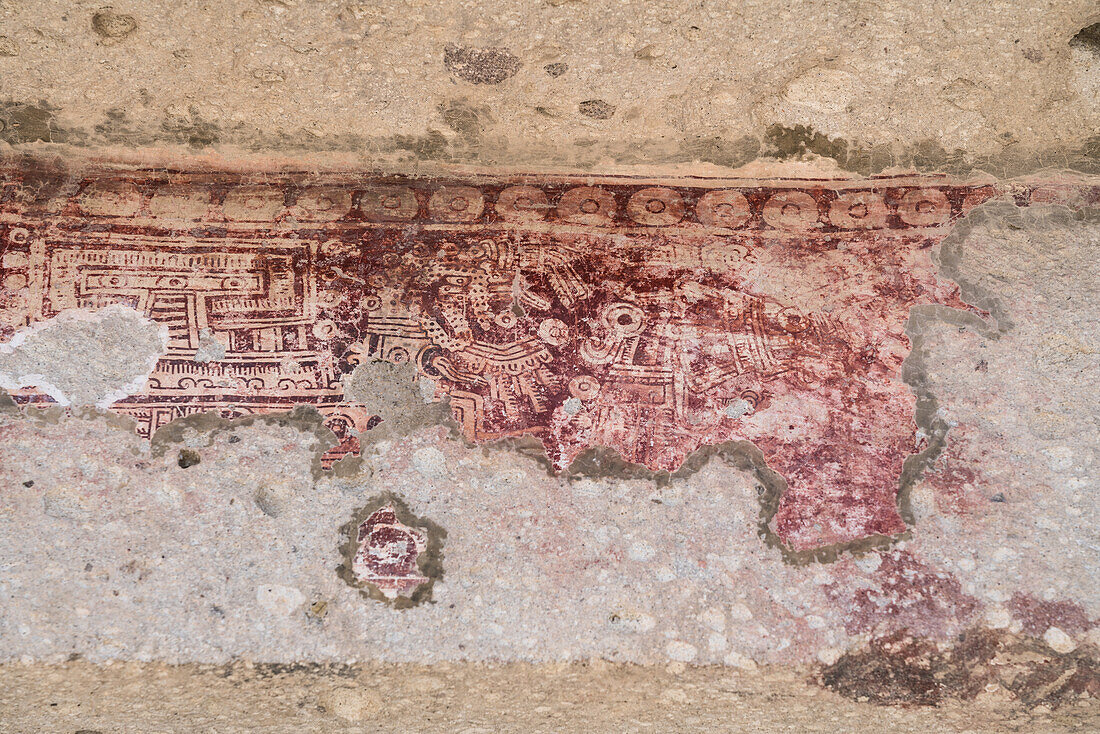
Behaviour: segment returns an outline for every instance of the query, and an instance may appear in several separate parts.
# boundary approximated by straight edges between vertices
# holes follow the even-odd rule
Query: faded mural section
[[[81,357],[41,365],[42,384],[23,381],[0,417],[3,638],[11,659],[264,660],[558,660],[599,656],[633,662],[720,663],[745,670],[766,662],[828,665],[822,682],[853,697],[896,695],[872,690],[884,668],[916,682],[909,699],[931,702],[1015,679],[973,673],[1007,649],[1030,674],[1060,680],[1059,697],[1092,690],[1099,595],[1095,580],[1094,424],[1097,204],[1100,184],[1067,176],[1006,182],[958,181],[936,176],[813,179],[441,178],[338,174],[253,178],[235,173],[11,168],[2,198],[4,355],[29,328],[68,334],[68,351],[150,360],[145,382],[100,411],[65,406],[46,388],[52,373],[70,375]],[[134,319],[118,348],[87,330],[64,331],[69,315],[87,312]],[[950,664],[929,643],[960,639],[980,640],[949,665],[958,687],[913,672]]]

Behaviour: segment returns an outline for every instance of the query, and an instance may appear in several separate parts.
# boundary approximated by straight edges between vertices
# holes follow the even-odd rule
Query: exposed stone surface
[[[1097,171],[1100,62],[1086,30],[1097,23],[1094,0],[896,3],[854,7],[845,1],[776,4],[770,0],[697,5],[661,0],[637,6],[612,0],[505,0],[338,2],[223,0],[216,4],[132,0],[110,7],[29,0],[0,8],[5,36],[20,47],[17,56],[2,56],[2,97],[42,117],[32,138],[22,122],[0,130],[9,142],[37,139],[96,147],[170,145],[186,150],[334,151],[341,163],[462,161],[507,166],[589,168],[604,163],[654,165],[705,163],[736,168],[762,155],[797,156],[806,151],[836,158],[843,167],[869,174],[897,164],[965,174],[975,165],[998,175],[1016,175],[1060,164]],[[448,112],[458,104],[492,111],[456,127]],[[596,99],[616,110],[609,120],[583,115],[581,104]],[[544,70],[553,63],[570,70],[555,76]]]
[[[1043,704],[1030,709],[1013,703],[1005,689],[982,690],[974,700],[947,699],[937,707],[888,707],[855,702],[811,684],[809,670],[788,668],[749,673],[720,667],[615,665],[597,661],[555,666],[451,664],[437,666],[268,664],[247,662],[224,666],[170,666],[152,663],[98,667],[79,661],[50,666],[0,665],[0,708],[10,729],[17,732],[120,732],[124,733],[218,731],[233,734],[262,731],[317,731],[351,734],[381,730],[588,734],[592,732],[653,731],[792,731],[816,733],[874,734],[878,732],[1082,732],[1096,729],[1098,707],[1091,700],[1053,709]]]

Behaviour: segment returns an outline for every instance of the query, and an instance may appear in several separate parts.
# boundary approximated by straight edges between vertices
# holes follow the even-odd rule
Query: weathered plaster
[[[0,388],[12,391],[30,387],[45,394],[60,405],[80,407],[90,405],[105,409],[117,402],[143,389],[149,376],[166,352],[169,340],[168,328],[121,304],[114,304],[101,309],[66,309],[51,318],[17,330],[8,340],[0,344]],[[9,280],[7,291],[18,290]]]

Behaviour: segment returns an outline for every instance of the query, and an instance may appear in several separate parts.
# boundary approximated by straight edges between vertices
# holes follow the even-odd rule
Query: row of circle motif
[[[842,192],[826,204],[827,223],[842,229],[876,229],[886,227],[892,213],[909,226],[935,226],[948,220],[952,209],[946,195],[938,189],[907,189],[890,204],[880,192],[865,190]],[[251,184],[230,189],[221,205],[223,216],[232,221],[272,221],[285,213],[304,221],[334,221],[346,217],[354,207],[352,189],[322,186],[301,191],[292,207],[286,207],[282,187]],[[530,223],[546,219],[553,210],[556,220],[583,225],[612,225],[619,215],[615,195],[605,188],[584,186],[566,190],[553,205],[542,188],[520,185],[501,190],[493,209],[504,220]],[[822,225],[820,203],[807,191],[791,189],[776,191],[765,200],[759,214],[765,224],[778,229],[808,230]],[[688,213],[688,205],[674,188],[652,187],[636,191],[627,201],[626,214],[634,223],[650,226],[670,226],[680,223]],[[362,191],[357,208],[370,221],[407,221],[418,217],[421,203],[412,188],[386,185]],[[744,193],[734,189],[718,189],[703,194],[695,204],[695,217],[706,226],[740,229],[753,219],[752,205]],[[79,206],[85,214],[107,216],[137,216],[146,202],[136,186],[121,181],[101,185],[92,184],[79,196]],[[481,218],[487,205],[480,189],[468,186],[444,186],[433,190],[428,201],[428,213],[433,219],[450,222],[473,222]],[[210,214],[211,200],[210,191],[186,185],[165,185],[147,203],[149,214],[155,217],[201,219]]]

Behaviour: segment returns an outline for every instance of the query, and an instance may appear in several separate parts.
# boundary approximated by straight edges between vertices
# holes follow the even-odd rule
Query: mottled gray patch
[[[19,330],[8,343],[0,345],[0,387],[11,390],[23,387],[35,387],[63,405],[94,405],[103,408],[141,389],[159,359],[167,350],[167,328],[147,319],[130,307],[116,304],[100,310],[67,310],[50,319]]]
[[[215,338],[211,330],[207,328],[203,328],[200,332],[199,337],[199,341],[194,358],[195,362],[203,363],[208,362],[219,362],[225,358],[227,350],[227,346]]]
[[[253,499],[258,508],[266,515],[270,517],[277,517],[281,514],[288,499],[285,494],[268,487],[260,487],[256,492]]]
[[[0,136],[6,142],[13,145],[43,141],[50,142],[55,141],[56,133],[53,109],[43,102],[36,105],[8,101],[0,104]]]
[[[518,58],[505,49],[497,48],[480,49],[450,45],[444,49],[444,65],[453,74],[463,80],[476,84],[498,84],[515,75],[522,65]]]
[[[603,120],[610,119],[614,114],[617,107],[601,99],[591,99],[580,102],[578,106],[578,111],[583,115],[595,119]]]
[[[423,136],[395,136],[391,143],[394,149],[412,152],[417,158],[424,160],[447,160],[452,157],[449,140],[439,130],[430,130]]]
[[[457,134],[459,147],[474,148],[480,145],[482,141],[483,129],[493,123],[492,113],[488,107],[472,104],[465,100],[459,99],[450,101],[440,106],[440,114],[445,124]]]
[[[343,378],[344,398],[349,402],[359,403],[382,418],[382,422],[368,432],[360,435],[361,442],[393,438],[405,435],[422,426],[450,422],[450,409],[447,403],[425,403],[418,375],[412,365],[398,365],[383,361],[372,361],[357,365],[352,372]]]
[[[195,109],[190,109],[187,117],[181,116],[167,116],[161,126],[162,132],[174,141],[196,149],[208,147],[220,141],[220,130],[217,125],[202,118]]]
[[[230,433],[228,441],[233,443],[240,439],[232,431],[258,424],[274,427],[291,427],[303,434],[299,440],[306,443],[315,452],[310,470],[315,479],[324,475],[321,458],[325,451],[340,443],[332,431],[324,425],[323,418],[313,406],[299,405],[285,412],[251,415],[228,419],[213,413],[194,413],[174,420],[158,428],[150,438],[150,454],[155,457],[162,456],[175,446],[198,437],[198,446],[212,446],[219,435]]]

